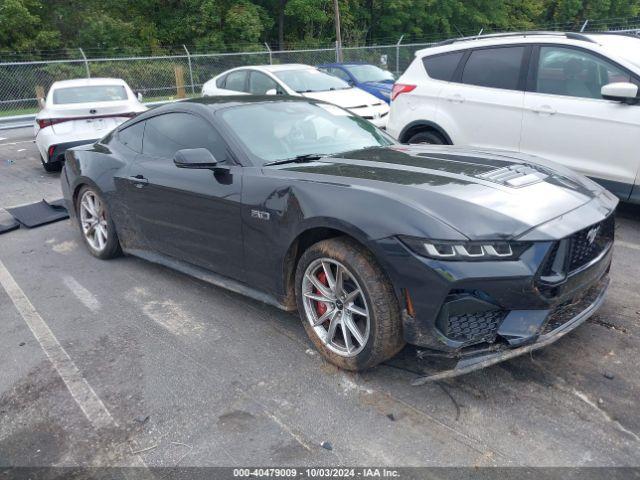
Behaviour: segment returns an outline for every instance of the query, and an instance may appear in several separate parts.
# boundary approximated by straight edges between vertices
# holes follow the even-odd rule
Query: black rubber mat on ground
[[[0,211],[0,234],[5,233],[18,229],[20,225],[10,214]]]
[[[20,224],[28,228],[32,228],[69,218],[67,210],[62,199],[51,202],[43,201],[32,204],[6,209]]]

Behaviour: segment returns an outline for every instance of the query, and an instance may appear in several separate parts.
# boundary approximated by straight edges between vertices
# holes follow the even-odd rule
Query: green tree
[[[43,27],[41,19],[42,3],[38,0],[1,0],[0,5],[0,50],[7,51],[30,51],[36,49],[48,49],[57,48],[60,44],[60,33]]]

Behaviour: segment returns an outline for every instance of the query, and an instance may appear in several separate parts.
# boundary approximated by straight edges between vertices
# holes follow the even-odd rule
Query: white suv
[[[640,37],[617,34],[587,34],[548,32],[506,34],[451,40],[417,52],[416,58],[394,86],[388,132],[404,143],[439,143],[511,150],[542,156],[567,166],[596,180],[624,200],[640,203],[640,95]]]

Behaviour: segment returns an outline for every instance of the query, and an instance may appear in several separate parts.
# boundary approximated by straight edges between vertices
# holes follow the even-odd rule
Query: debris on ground
[[[149,415],[145,416],[143,415],[141,415],[137,417],[136,416],[135,421],[141,424],[145,424],[149,419],[150,417]]]

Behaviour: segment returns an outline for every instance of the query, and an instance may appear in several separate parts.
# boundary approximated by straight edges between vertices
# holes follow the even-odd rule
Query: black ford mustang
[[[62,180],[65,197],[90,253],[105,260],[126,251],[288,310],[298,309],[310,339],[328,360],[344,368],[360,371],[395,355],[406,342],[459,358],[458,371],[478,368],[550,343],[583,322],[601,304],[607,285],[612,252],[616,198],[598,185],[557,165],[512,154],[430,146],[402,146],[366,121],[332,105],[295,97],[221,97],[174,103],[146,112],[127,122],[96,144],[67,151]]]

